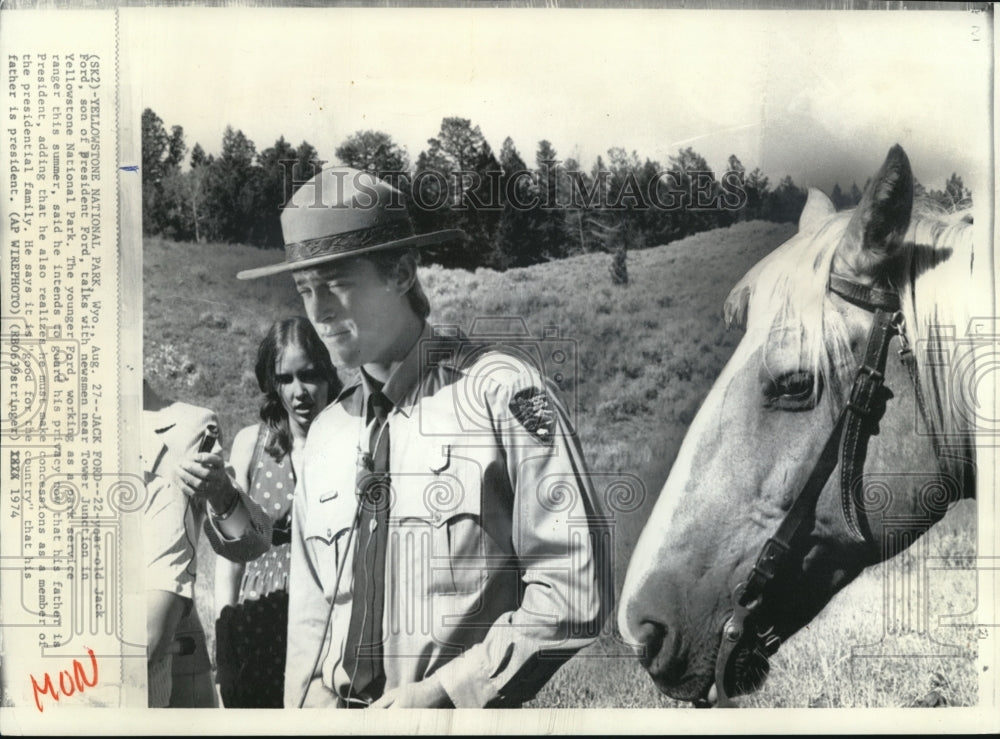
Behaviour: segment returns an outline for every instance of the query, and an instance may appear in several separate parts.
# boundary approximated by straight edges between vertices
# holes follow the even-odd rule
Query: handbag
[[[216,650],[217,678],[223,703],[226,708],[283,708],[283,693],[288,617],[288,591],[280,590],[269,593],[262,598],[224,607],[216,623]]]

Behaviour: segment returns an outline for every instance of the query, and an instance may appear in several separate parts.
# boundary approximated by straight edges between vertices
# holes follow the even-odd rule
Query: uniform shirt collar
[[[405,357],[391,367],[389,376],[381,389],[393,405],[393,409],[408,417],[411,403],[407,402],[413,395],[419,384],[421,369],[421,356],[423,343],[432,336],[429,324],[424,321],[419,336]],[[373,381],[362,366],[360,376],[363,390],[361,410],[363,414],[368,407],[370,395],[373,390]]]

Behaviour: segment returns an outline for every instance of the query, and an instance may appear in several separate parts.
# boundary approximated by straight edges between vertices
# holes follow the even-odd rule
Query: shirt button
[[[328,538],[332,538],[332,531],[329,527],[327,530],[327,536]]]

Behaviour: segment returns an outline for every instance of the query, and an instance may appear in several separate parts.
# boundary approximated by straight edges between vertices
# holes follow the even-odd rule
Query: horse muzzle
[[[755,627],[750,611],[738,605],[733,613],[729,614],[721,630],[720,643],[716,658],[715,681],[704,699],[696,704],[700,707],[738,707],[733,698],[738,695],[755,691],[763,684],[769,672],[770,666],[769,658],[776,652],[781,643],[781,638],[776,634],[773,625],[761,631]]]

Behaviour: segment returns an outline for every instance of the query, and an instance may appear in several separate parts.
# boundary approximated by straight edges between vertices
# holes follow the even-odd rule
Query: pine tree
[[[368,129],[356,131],[341,143],[335,151],[335,155],[342,164],[356,169],[372,171],[392,181],[394,174],[407,172],[409,165],[409,159],[405,148],[397,144],[388,133]]]
[[[296,161],[292,173],[291,182],[286,183],[284,204],[288,202],[292,195],[304,183],[310,180],[322,171],[325,160],[321,159],[316,149],[304,140],[296,149],[295,155]]]
[[[188,190],[191,206],[191,219],[194,239],[198,242],[202,242],[204,238],[202,223],[205,217],[205,186],[206,178],[213,161],[214,157],[206,155],[200,144],[196,143],[191,153],[190,164],[191,169],[188,175],[189,186]]]
[[[516,148],[512,139],[507,136],[501,147],[499,162],[502,171],[501,184],[501,193],[504,206],[500,218],[495,238],[492,265],[500,270],[532,263],[532,247],[536,236],[531,228],[533,224],[530,215],[531,202],[534,197],[534,187],[528,173],[527,166]]]
[[[164,188],[165,181],[176,177],[185,152],[183,129],[179,126],[173,126],[169,135],[166,130],[163,121],[150,108],[143,110],[141,118],[141,162],[143,213],[143,232],[147,234],[163,233],[175,216],[171,211],[177,208],[175,182],[169,188],[170,201]]]
[[[445,245],[429,252],[432,259],[444,265],[470,269],[490,263],[493,257],[493,245],[502,210],[497,191],[500,179],[501,167],[480,129],[468,119],[447,116],[442,122],[438,136],[428,139],[429,148],[419,155],[411,188],[411,217],[419,233],[446,228],[461,228],[466,234],[469,242]]]
[[[549,141],[542,139],[539,143],[535,158],[537,177],[537,190],[538,206],[531,211],[535,223],[536,241],[535,246],[540,260],[548,260],[561,258],[566,255],[564,218],[564,214],[558,201],[559,187],[559,180],[563,170],[557,157],[557,153]]]
[[[240,131],[227,126],[223,135],[221,154],[209,166],[205,181],[206,229],[209,238],[232,243],[249,243],[261,189],[262,169],[253,167],[256,154],[255,145]]]
[[[280,224],[280,210],[291,196],[296,173],[294,169],[298,162],[297,150],[281,136],[272,147],[267,148],[257,156],[257,167],[261,170],[258,178],[259,190],[253,195],[258,207],[252,217],[248,238],[249,242],[258,245],[277,248],[282,246],[283,242]]]
[[[690,147],[681,150],[669,159],[669,170],[680,193],[682,206],[676,211],[674,238],[682,238],[697,232],[714,228],[718,223],[718,210],[711,204],[717,201],[721,189],[711,169],[704,158]]]
[[[745,179],[745,190],[747,197],[746,210],[750,219],[764,219],[766,203],[770,195],[769,180],[759,168],[755,168]]]
[[[954,172],[945,184],[945,194],[947,198],[947,205],[952,212],[971,206],[972,202],[972,194],[970,190],[964,186],[963,179]]]
[[[768,199],[764,216],[769,220],[777,222],[796,222],[799,217],[807,199],[807,192],[796,186],[790,176],[785,176],[779,183],[778,187],[771,194]]]
[[[834,206],[838,210],[843,209],[849,205],[848,197],[843,192],[838,182],[835,184],[831,194],[831,200]]]
[[[746,221],[749,217],[746,197],[746,168],[736,154],[731,154],[727,162],[727,171],[723,177],[731,190],[737,187],[743,192],[742,199],[738,193],[733,192],[729,198],[720,198],[720,205],[719,226],[729,225],[738,221]],[[728,200],[743,203],[737,210],[733,210]]]
[[[563,224],[564,249],[567,255],[571,255],[585,253],[588,249],[585,227],[586,210],[582,202],[580,189],[588,191],[591,187],[591,181],[588,173],[584,172],[577,158],[569,156],[565,161],[558,182],[557,199],[564,211]]]

